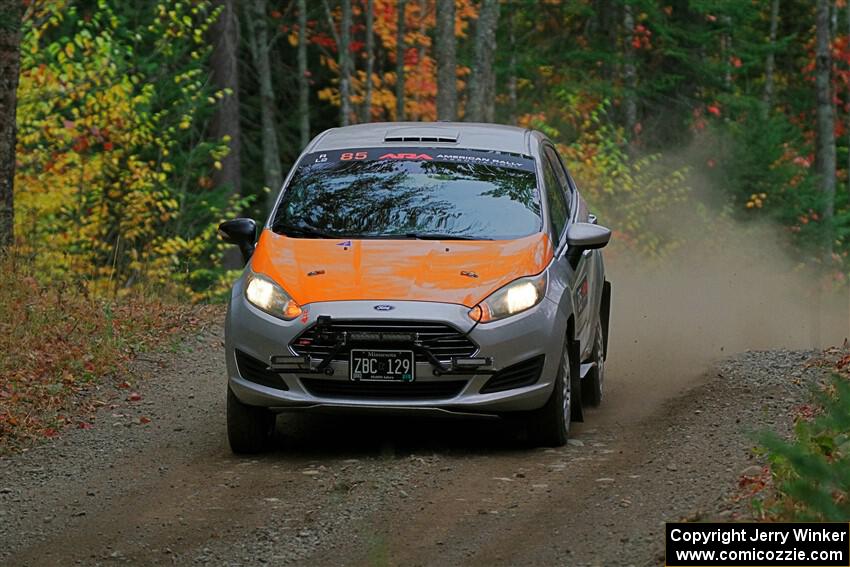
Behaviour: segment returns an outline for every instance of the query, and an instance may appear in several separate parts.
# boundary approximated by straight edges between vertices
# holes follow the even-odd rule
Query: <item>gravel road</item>
[[[0,460],[0,563],[7,565],[307,564],[312,565],[501,565],[654,565],[663,561],[663,522],[683,518],[727,518],[747,513],[747,503],[736,499],[739,475],[760,462],[754,457],[752,431],[767,428],[787,432],[792,408],[802,402],[821,371],[804,365],[812,353],[784,351],[747,352],[697,373],[698,377],[659,387],[650,375],[634,380],[634,373],[611,365],[605,402],[576,427],[569,445],[561,449],[527,449],[519,432],[500,422],[290,415],[279,418],[276,451],[258,458],[236,458],[228,451],[224,429],[224,367],[220,335],[207,335],[187,342],[179,350],[138,360],[130,377],[132,390],[104,387],[94,395],[105,402],[91,429],[76,429],[27,452]]]

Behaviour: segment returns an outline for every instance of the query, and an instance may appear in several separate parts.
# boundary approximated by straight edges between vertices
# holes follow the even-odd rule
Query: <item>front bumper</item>
[[[345,386],[344,390],[351,390],[348,360],[334,360],[329,364],[333,375],[288,371],[279,374],[287,389],[269,387],[244,378],[238,370],[236,350],[268,365],[272,356],[295,354],[289,344],[321,316],[329,316],[334,320],[386,320],[446,323],[464,333],[474,325],[462,305],[427,302],[399,301],[380,302],[392,306],[393,310],[379,312],[374,309],[375,301],[324,302],[305,306],[306,316],[289,322],[272,317],[254,307],[244,299],[240,281],[235,288],[228,310],[225,329],[227,366],[229,385],[239,400],[246,404],[267,407],[276,411],[333,409],[401,411],[438,414],[450,413],[483,415],[536,409],[545,404],[550,395],[566,331],[566,321],[553,302],[547,299],[525,313],[500,321],[476,326],[468,336],[480,347],[476,357],[492,357],[492,370],[497,371],[541,355],[545,357],[539,380],[534,384],[492,393],[481,393],[482,388],[492,376],[492,372],[441,375],[430,362],[416,361],[415,383],[421,388],[446,391],[438,382],[454,382],[459,386],[448,394],[407,396],[384,393],[371,399],[367,394],[346,395],[333,386]],[[308,387],[320,379],[322,388]],[[334,395],[322,395],[330,389]]]

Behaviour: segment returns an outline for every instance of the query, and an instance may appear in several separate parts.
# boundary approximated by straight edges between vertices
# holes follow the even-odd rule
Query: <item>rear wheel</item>
[[[568,344],[564,344],[553,390],[547,403],[541,408],[531,413],[528,420],[528,431],[530,440],[539,445],[555,447],[562,446],[567,442],[574,403],[573,398],[573,383],[571,370],[570,351]]]
[[[247,405],[240,402],[232,390],[228,386],[227,399],[227,427],[228,439],[232,452],[240,454],[252,454],[261,452],[269,448],[272,438],[276,419],[276,415],[265,408]]]
[[[596,328],[591,362],[594,363],[594,366],[583,381],[582,387],[583,401],[585,404],[596,407],[601,404],[603,397],[604,376],[605,368],[605,354],[603,329],[601,321],[598,321]]]

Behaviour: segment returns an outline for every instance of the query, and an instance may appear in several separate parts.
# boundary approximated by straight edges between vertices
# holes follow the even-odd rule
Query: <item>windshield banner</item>
[[[447,148],[399,147],[385,147],[381,148],[357,148],[317,152],[306,155],[300,163],[304,166],[318,166],[327,165],[332,166],[346,162],[403,161],[425,162],[432,161],[448,163],[464,163],[515,169],[534,172],[534,160],[526,156],[492,151]]]

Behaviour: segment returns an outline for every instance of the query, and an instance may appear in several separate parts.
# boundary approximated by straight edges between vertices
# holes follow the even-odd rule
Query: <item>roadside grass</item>
[[[108,299],[92,296],[82,280],[39,281],[25,260],[10,254],[0,258],[0,454],[22,450],[44,438],[55,436],[68,427],[90,428],[93,414],[98,405],[104,405],[104,388],[120,386],[129,363],[140,353],[173,346],[190,333],[198,331],[214,319],[215,308],[185,304],[161,298],[152,293],[135,292]]]
[[[788,441],[771,432],[762,433],[760,441],[769,463],[770,476],[766,493],[753,501],[757,514],[768,519],[803,521],[850,521],[850,383],[847,373],[850,368],[850,354],[833,363],[834,374],[831,380],[814,392],[812,403],[799,407],[792,437]]]

